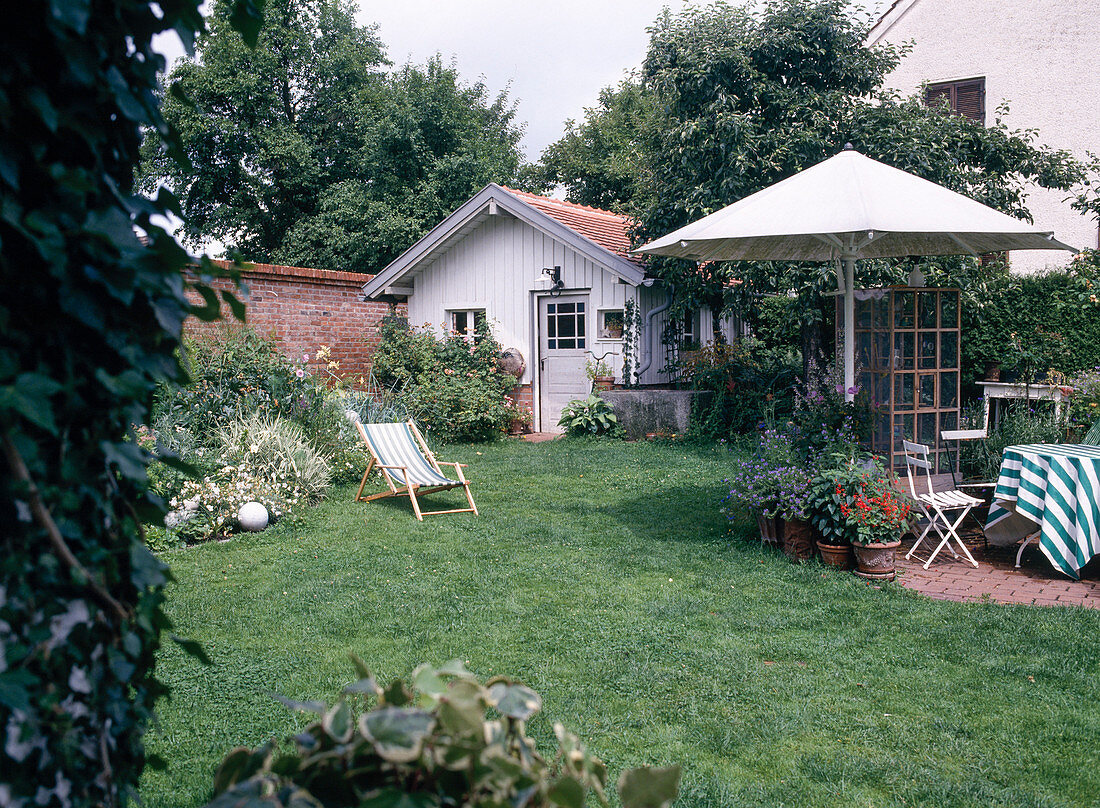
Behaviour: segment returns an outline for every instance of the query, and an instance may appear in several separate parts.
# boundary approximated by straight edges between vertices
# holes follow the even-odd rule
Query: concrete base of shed
[[[712,393],[683,390],[647,389],[606,391],[599,394],[611,407],[629,438],[640,439],[651,433],[683,434],[688,430],[694,399],[699,396],[710,397]]]

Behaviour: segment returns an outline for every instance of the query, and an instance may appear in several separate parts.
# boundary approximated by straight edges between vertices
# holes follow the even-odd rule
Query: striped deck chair
[[[445,462],[441,465],[454,466],[457,481],[446,476],[412,420],[402,423],[365,424],[355,421],[355,425],[368,449],[371,457],[356,495],[356,502],[398,496],[409,496],[416,519],[423,521],[423,515],[471,512],[479,515],[462,470],[464,464]],[[461,487],[469,503],[468,508],[422,512],[416,496]],[[390,490],[366,496],[361,495],[368,477],[374,468],[379,468]]]
[[[931,479],[931,465],[928,446],[903,440],[910,493],[924,517],[928,520],[928,524],[904,558],[910,559],[929,533],[934,532],[941,540],[922,567],[927,570],[945,545],[955,558],[960,558],[952,544],[952,539],[975,568],[978,564],[956,531],[972,508],[983,502],[959,490],[934,492]],[[927,493],[917,493],[914,469],[924,469],[927,484]],[[953,523],[947,514],[955,511],[963,511]]]

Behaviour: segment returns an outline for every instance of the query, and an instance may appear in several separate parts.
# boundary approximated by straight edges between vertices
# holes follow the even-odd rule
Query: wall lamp
[[[553,267],[547,267],[542,269],[542,274],[547,276],[551,279],[552,283],[550,291],[551,296],[560,296],[565,283],[561,278],[561,266],[555,266]]]

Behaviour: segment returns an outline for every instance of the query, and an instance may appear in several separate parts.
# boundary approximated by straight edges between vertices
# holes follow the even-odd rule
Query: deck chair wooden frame
[[[364,502],[391,497],[408,496],[417,519],[422,522],[424,516],[471,512],[476,516],[478,512],[463,471],[464,463],[437,461],[414,422],[410,421],[402,423],[364,425],[356,420],[355,425],[371,456],[354,501]],[[464,492],[470,507],[435,511],[422,511],[417,496],[460,487]],[[363,491],[370,473],[378,468],[390,490],[363,497]],[[447,477],[441,469],[441,464],[454,468],[457,480]]]
[[[959,554],[952,545],[952,540],[973,566],[978,568],[978,564],[956,531],[974,506],[981,505],[982,501],[958,490],[939,492],[933,490],[928,446],[903,440],[903,446],[910,493],[928,523],[909,552],[905,555],[905,559],[910,559],[927,536],[933,531],[941,540],[922,567],[926,570],[945,546],[957,560]],[[917,493],[914,469],[924,469],[928,492]],[[961,511],[960,515],[952,522],[948,514],[955,511]]]

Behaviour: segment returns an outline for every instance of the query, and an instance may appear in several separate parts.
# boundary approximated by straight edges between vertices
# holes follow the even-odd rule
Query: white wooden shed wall
[[[656,315],[653,319],[648,336],[653,354],[653,360],[650,366],[642,375],[638,383],[644,385],[661,385],[669,383],[668,375],[662,372],[666,362],[665,348],[661,338],[669,323],[669,316],[667,310]],[[646,340],[645,326],[648,313],[664,304],[667,300],[667,293],[661,285],[648,288],[643,287],[639,292],[641,306],[640,341]],[[727,341],[731,341],[745,335],[740,319],[730,315],[722,317],[721,330]],[[699,312],[699,336],[704,344],[710,343],[713,330],[714,317],[710,309],[704,306]],[[645,355],[644,347],[639,345],[638,355],[643,362]]]
[[[566,292],[589,293],[589,350],[597,356],[611,351],[606,359],[621,378],[621,342],[595,340],[596,314],[602,308],[621,309],[636,290],[596,263],[534,227],[502,210],[486,218],[475,229],[456,239],[414,275],[414,293],[408,297],[409,320],[412,325],[431,325],[440,335],[447,326],[448,310],[484,309],[495,336],[503,348],[518,347],[528,365],[520,383],[531,384],[537,351],[534,326],[534,292],[545,285],[544,267],[560,266]]]

